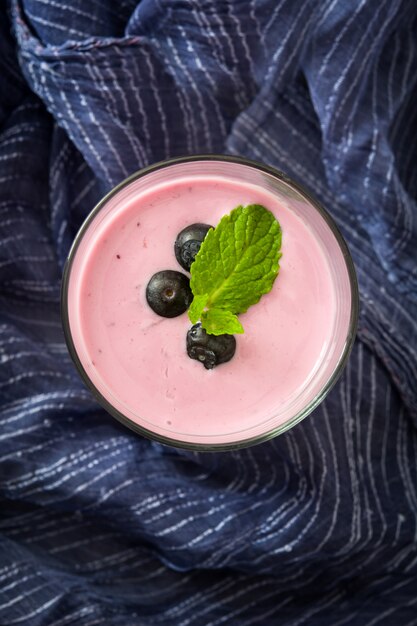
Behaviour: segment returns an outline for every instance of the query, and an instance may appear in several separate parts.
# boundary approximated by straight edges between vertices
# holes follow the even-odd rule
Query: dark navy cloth
[[[417,624],[417,303],[417,5],[413,0],[67,0],[17,0],[1,4],[0,33],[0,625],[61,626],[217,626],[221,625],[360,626]],[[361,303],[358,337],[344,374],[323,404],[304,422],[271,442],[238,452],[204,454],[175,450],[140,438],[117,423],[96,404],[75,371],[64,344],[59,311],[60,279],[64,260],[79,225],[105,191],[142,166],[172,156],[203,152],[241,155],[272,164],[306,185],[334,216],[350,246],[359,276]]]

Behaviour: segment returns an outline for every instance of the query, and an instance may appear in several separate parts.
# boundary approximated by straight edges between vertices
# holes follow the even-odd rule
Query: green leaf
[[[262,295],[270,291],[278,274],[281,243],[281,229],[279,223],[271,212],[261,205],[249,205],[245,207],[239,206],[223,217],[215,229],[208,232],[191,267],[191,279],[190,283],[194,299],[189,311],[190,320],[194,323],[200,319],[207,332],[215,334],[242,332],[242,328],[239,322],[240,330],[229,331],[230,327],[237,328],[235,316],[246,311],[252,305],[257,303]],[[220,315],[219,310],[232,314],[233,318],[229,315]],[[208,314],[215,309],[216,313]]]
[[[188,311],[189,319],[193,324],[197,323],[200,319],[207,303],[208,298],[208,294],[203,294],[201,295],[195,295],[191,304]]]
[[[201,316],[202,325],[208,334],[218,335],[223,334],[241,334],[245,332],[237,316],[229,311],[224,309],[211,308],[203,312]]]

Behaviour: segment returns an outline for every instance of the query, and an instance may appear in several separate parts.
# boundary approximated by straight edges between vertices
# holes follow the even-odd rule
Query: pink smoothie
[[[105,399],[128,419],[156,435],[193,443],[224,443],[250,438],[276,427],[290,419],[318,394],[323,381],[319,374],[334,355],[335,324],[338,316],[335,295],[337,288],[327,254],[303,219],[272,193],[252,184],[242,184],[226,178],[200,175],[158,184],[151,189],[122,195],[110,211],[97,218],[80,246],[72,267],[68,293],[70,329],[77,354],[90,380]],[[233,360],[208,371],[200,363],[190,359],[186,352],[186,334],[191,325],[186,313],[173,319],[160,317],[149,308],[145,298],[146,284],[155,272],[166,269],[183,271],[176,261],[173,247],[177,234],[189,224],[200,222],[216,225],[222,216],[237,206],[252,203],[261,204],[273,212],[281,225],[283,234],[281,268],[272,291],[240,317],[246,333],[237,336],[237,349]]]

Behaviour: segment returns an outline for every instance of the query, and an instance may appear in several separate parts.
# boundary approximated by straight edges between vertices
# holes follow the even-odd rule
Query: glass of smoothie
[[[62,319],[68,350],[81,376],[103,407],[113,416],[139,434],[169,445],[203,451],[234,449],[260,443],[286,431],[313,411],[334,385],[346,362],[355,336],[358,312],[358,291],[355,270],[348,248],[332,218],[304,188],[279,171],[262,164],[231,156],[200,155],[164,161],[137,172],[114,188],[91,212],[78,233],[69,254],[62,281]],[[210,370],[187,354],[186,339],[191,323],[186,312],[171,318],[158,315],[148,304],[146,290],[152,275],[169,269],[187,274],[177,261],[174,245],[179,233],[192,224],[217,225],[223,216],[239,205],[261,204],[277,218],[282,230],[280,270],[271,290],[239,317],[245,332],[236,336],[236,351],[231,359]]]

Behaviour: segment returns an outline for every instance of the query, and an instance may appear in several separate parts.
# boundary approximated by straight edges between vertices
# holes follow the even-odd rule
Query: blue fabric
[[[417,187],[417,7],[414,0],[119,0],[71,0],[15,0],[0,10],[0,625],[27,624],[35,626],[152,625],[368,625],[417,624],[417,436],[416,271]],[[334,216],[350,245],[359,276],[361,304],[358,338],[342,379],[314,414],[288,433],[268,443],[239,452],[202,454],[176,450],[139,438],[109,417],[84,388],[67,355],[60,323],[59,292],[63,262],[79,225],[104,192],[141,166],[169,157],[200,152],[230,152],[273,164],[308,186]]]

